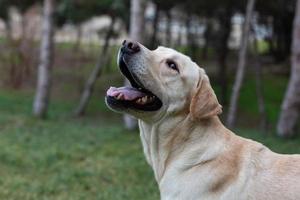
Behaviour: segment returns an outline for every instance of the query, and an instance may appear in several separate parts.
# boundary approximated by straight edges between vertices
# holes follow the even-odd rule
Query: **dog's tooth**
[[[147,95],[146,97],[145,95],[142,99],[142,103],[147,103],[148,99]]]
[[[142,102],[142,98],[138,98],[136,101],[136,103],[141,104]]]
[[[124,99],[122,98],[124,97],[123,94],[120,93],[117,97],[118,100]]]

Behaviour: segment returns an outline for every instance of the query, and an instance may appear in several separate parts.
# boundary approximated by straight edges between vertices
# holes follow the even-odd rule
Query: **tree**
[[[228,88],[228,80],[227,73],[228,69],[227,60],[230,50],[228,46],[231,30],[232,32],[232,24],[231,22],[233,14],[238,11],[243,11],[244,1],[242,0],[225,0],[220,2],[218,1],[207,2],[207,6],[209,10],[208,14],[212,12],[217,18],[219,25],[217,36],[217,43],[215,46],[215,50],[217,54],[218,69],[217,80],[221,89],[221,93],[220,98],[221,104],[226,105],[228,104],[227,98]],[[216,9],[215,5],[218,5]]]
[[[192,29],[193,29],[193,25],[192,20],[193,22],[193,17],[192,15],[188,13],[186,17],[185,23],[186,29],[186,34],[188,50],[188,55],[194,60],[198,59],[197,58],[197,48],[196,37]]]
[[[98,60],[95,67],[91,73],[86,83],[78,106],[76,110],[75,109],[75,114],[76,116],[80,116],[84,115],[87,105],[90,99],[94,89],[96,81],[100,77],[102,70],[103,66],[107,63],[109,57],[107,53],[108,53],[109,44],[111,36],[113,35],[115,22],[115,17],[111,17],[110,27],[109,28],[106,35],[105,40],[105,44],[104,44]]]
[[[84,22],[95,15],[96,15],[95,8],[95,1],[90,0],[88,2],[80,0],[75,1],[67,0],[61,0],[57,7],[55,14],[55,24],[59,27],[60,27],[67,23],[70,23],[76,26],[77,30],[76,31],[76,42],[75,42],[73,47],[74,53],[78,53],[79,48],[80,46],[80,42],[82,34],[82,28],[81,26],[83,22]]]
[[[257,101],[258,105],[258,109],[260,117],[260,127],[261,131],[266,133],[268,131],[267,128],[268,123],[266,110],[264,94],[263,93],[263,86],[262,69],[261,62],[259,57],[258,42],[256,34],[254,33],[254,41],[253,57],[255,60],[255,82]]]
[[[255,2],[255,0],[248,0],[245,19],[243,28],[243,32],[240,50],[239,53],[239,57],[238,62],[237,71],[234,84],[232,93],[230,103],[227,121],[227,124],[229,128],[233,128],[235,125],[236,119],[236,115],[238,103],[238,101],[243,80],[245,72],[246,58],[248,41],[250,30],[250,24],[253,11]]]
[[[10,30],[11,29],[9,21],[9,15],[8,11],[10,6],[10,4],[9,0],[0,0],[0,18],[4,21],[7,31],[7,38],[10,38],[11,33]]]
[[[41,0],[21,0],[23,1],[17,0],[2,0],[9,2],[9,6],[13,6],[17,8],[20,13],[22,17],[21,19],[22,35],[23,39],[22,37],[23,41],[25,36],[26,37],[25,31],[26,29],[26,20],[24,16],[27,10],[31,7],[37,3],[41,3],[43,1]]]
[[[291,73],[289,82],[283,102],[281,107],[281,111],[278,122],[277,127],[277,134],[282,137],[289,137],[295,135],[295,129],[297,121],[299,116],[300,102],[300,59],[299,61],[300,53],[300,0],[298,0],[296,7],[296,13],[294,18],[292,47],[291,52],[292,50],[291,63]]]
[[[26,25],[28,21],[26,14],[29,9],[41,0],[26,0],[22,1],[18,0],[0,0],[0,18],[3,19],[6,29],[6,52],[8,52],[9,58],[8,60],[9,62],[7,66],[9,70],[9,82],[13,88],[17,89],[21,87],[24,79],[29,77],[31,73],[31,61],[35,60],[35,56],[32,55],[32,50],[34,49],[34,45],[31,44],[33,35],[28,33],[28,28]],[[12,27],[9,11],[11,7],[15,7],[21,15],[20,22],[21,20],[21,38],[15,39],[13,36]],[[22,65],[17,64],[21,61]]]
[[[269,52],[273,57],[276,62],[285,61],[289,57],[291,48],[292,29],[293,25],[293,21],[295,10],[295,6],[296,0],[275,0],[273,1],[257,1],[256,5],[256,9],[259,13],[260,22],[272,28],[272,37],[268,38],[269,46]]]
[[[109,57],[108,55],[110,39],[114,36],[115,30],[114,32],[114,27],[117,17],[120,16],[126,20],[126,15],[123,15],[124,10],[127,10],[126,5],[127,7],[126,1],[118,0],[106,1],[102,2],[97,0],[95,0],[94,3],[87,7],[82,7],[82,9],[88,9],[91,11],[81,11],[83,16],[79,19],[77,16],[71,17],[70,16],[74,15],[73,12],[76,12],[77,9],[73,7],[74,8],[68,11],[73,14],[68,17],[74,20],[78,23],[87,18],[87,16],[91,16],[99,13],[92,10],[96,7],[98,11],[102,11],[102,14],[107,14],[111,19],[110,24],[104,38],[104,44],[100,53],[95,67],[91,73],[85,84],[80,100],[79,104],[75,111],[75,116],[81,116],[85,114],[85,111],[94,89],[96,81],[97,81],[101,74],[103,66],[108,62]],[[82,6],[85,5],[83,0]],[[64,21],[62,16],[61,21]]]
[[[208,51],[210,46],[212,30],[213,28],[213,23],[212,23],[210,18],[207,18],[205,24],[204,40],[205,40],[204,42],[202,54],[202,59],[205,60],[208,58]]]
[[[152,34],[150,47],[152,48],[156,47],[157,40],[156,42],[157,27],[159,18],[160,11],[164,12],[166,18],[165,35],[165,45],[170,47],[172,39],[171,33],[172,17],[172,15],[171,10],[178,1],[179,0],[163,0],[165,1],[157,0],[153,0],[153,2],[156,6],[156,12],[154,17],[153,28],[153,34]]]
[[[130,39],[140,42],[140,43],[143,42],[144,37],[143,39],[144,33],[143,34],[144,27],[144,18],[145,4],[144,0],[131,0],[130,17]],[[129,130],[134,130],[137,126],[137,120],[135,119],[131,116],[127,114],[124,114],[123,118],[124,120],[125,128]],[[125,79],[125,85],[128,85],[129,83],[127,79]]]
[[[231,21],[233,14],[237,11],[243,11],[242,6],[245,0],[225,0],[221,1],[215,0],[206,1],[202,0],[198,1],[191,0],[187,0],[183,3],[183,8],[188,15],[195,15],[201,18],[206,19],[206,30],[205,37],[204,56],[206,53],[208,48],[209,40],[215,40],[211,42],[215,46],[215,50],[217,57],[218,68],[217,77],[221,90],[220,100],[223,105],[227,105],[227,90],[228,86],[227,69],[227,59],[229,52],[228,43],[232,27],[231,25]],[[189,54],[195,59],[197,46],[195,42],[194,36],[188,36],[188,45],[190,50]],[[213,33],[209,33],[211,28],[209,24],[212,19],[218,22],[219,27],[217,33],[215,34],[216,38],[208,37],[213,35]]]
[[[218,74],[218,82],[220,86],[221,90],[220,100],[222,105],[227,105],[227,92],[228,88],[227,67],[227,59],[229,52],[228,44],[232,27],[231,20],[233,13],[233,9],[231,4],[229,4],[226,9],[222,9],[217,13],[218,19],[220,26],[218,32],[218,36],[217,38],[218,42],[216,46],[217,50]]]
[[[38,77],[37,84],[36,93],[33,106],[33,114],[37,117],[41,118],[45,118],[47,114],[48,107],[50,95],[51,83],[51,70],[53,62],[53,57],[54,51],[53,53],[54,43],[54,32],[53,17],[55,0],[44,0],[43,11],[43,30],[40,53],[40,63],[38,69]]]
[[[155,11],[152,27],[152,31],[153,31],[148,45],[150,49],[154,49],[157,45],[158,41],[157,40],[158,24],[160,15],[160,6],[159,4],[155,4]]]

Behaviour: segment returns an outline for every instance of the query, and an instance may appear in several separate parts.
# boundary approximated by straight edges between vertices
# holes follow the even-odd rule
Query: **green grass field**
[[[0,199],[17,199],[24,200],[59,199],[63,200],[72,199],[101,199],[105,200],[132,199],[159,199],[157,188],[150,169],[145,162],[139,140],[138,132],[129,133],[123,130],[121,124],[114,119],[97,117],[82,119],[75,119],[68,116],[59,116],[69,110],[68,106],[58,102],[52,104],[53,111],[47,121],[36,120],[30,116],[31,97],[23,94],[14,94],[6,92],[0,92],[0,99],[0,192]]]

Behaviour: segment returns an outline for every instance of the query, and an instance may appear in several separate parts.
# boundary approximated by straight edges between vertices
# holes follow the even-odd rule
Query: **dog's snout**
[[[123,52],[132,54],[137,53],[140,51],[140,47],[138,43],[133,41],[125,40],[124,40],[122,44],[122,50]]]

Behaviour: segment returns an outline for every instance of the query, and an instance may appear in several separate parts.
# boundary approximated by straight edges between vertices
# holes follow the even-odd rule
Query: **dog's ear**
[[[196,91],[192,98],[190,106],[190,112],[192,119],[199,119],[197,120],[207,119],[214,116],[218,115],[222,113],[222,107],[219,103],[215,94],[210,84],[208,76],[204,74],[202,74],[198,83]]]

